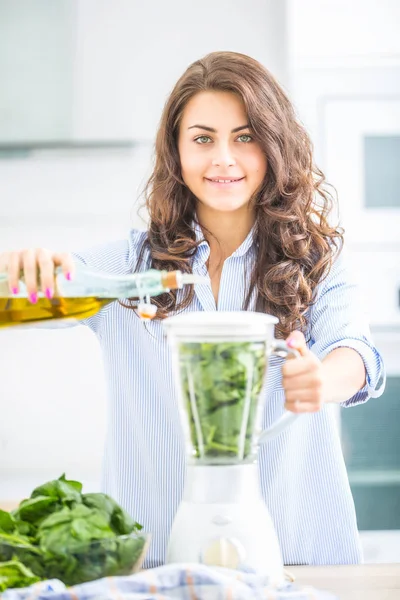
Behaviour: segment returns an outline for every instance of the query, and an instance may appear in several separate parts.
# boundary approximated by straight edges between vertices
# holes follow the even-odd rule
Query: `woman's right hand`
[[[6,252],[0,254],[0,273],[5,271],[8,275],[8,281],[9,289],[11,294],[18,294],[19,290],[19,281],[22,273],[23,275],[29,298],[32,303],[37,303],[39,288],[47,298],[51,298],[54,294],[55,284],[55,267],[61,267],[65,277],[70,280],[74,274],[74,263],[72,255],[68,253],[56,253],[44,248],[37,249],[25,249],[18,251]]]

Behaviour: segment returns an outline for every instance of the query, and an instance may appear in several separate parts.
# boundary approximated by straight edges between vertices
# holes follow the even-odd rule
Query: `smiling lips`
[[[219,186],[224,186],[236,184],[244,179],[244,177],[240,177],[242,178],[204,178],[210,183]]]

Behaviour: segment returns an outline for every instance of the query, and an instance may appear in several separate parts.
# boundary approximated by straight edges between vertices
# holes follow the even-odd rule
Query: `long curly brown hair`
[[[329,271],[334,255],[343,246],[343,230],[327,222],[335,198],[327,191],[324,173],[314,165],[312,144],[304,128],[297,119],[292,104],[273,76],[257,61],[247,56],[232,52],[214,52],[191,64],[176,84],[164,107],[156,139],[154,169],[145,189],[146,206],[149,214],[148,237],[140,252],[138,265],[142,262],[146,248],[150,251],[151,265],[155,269],[191,272],[192,260],[198,245],[193,227],[196,217],[196,199],[183,181],[178,150],[178,134],[183,112],[189,100],[197,93],[210,90],[233,92],[243,100],[251,130],[266,155],[268,167],[264,182],[253,199],[256,219],[254,240],[257,247],[257,255],[243,309],[248,310],[252,291],[257,288],[256,311],[272,314],[280,319],[275,331],[278,337],[285,337],[294,329],[306,330],[307,310],[312,303],[315,288]],[[175,290],[153,299],[158,308],[156,318],[164,319],[171,310],[178,311],[190,305],[194,292],[192,286],[188,286],[178,296]]]

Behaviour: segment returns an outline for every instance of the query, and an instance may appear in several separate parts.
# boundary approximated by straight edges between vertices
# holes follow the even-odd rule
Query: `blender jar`
[[[255,462],[261,430],[261,422],[263,406],[263,385],[266,379],[269,354],[274,353],[284,356],[296,353],[287,348],[286,343],[274,339],[274,327],[279,319],[270,315],[252,312],[216,312],[185,313],[165,319],[164,325],[172,350],[172,362],[186,444],[188,460],[191,464],[222,465]],[[297,415],[286,414],[283,421],[292,421]]]

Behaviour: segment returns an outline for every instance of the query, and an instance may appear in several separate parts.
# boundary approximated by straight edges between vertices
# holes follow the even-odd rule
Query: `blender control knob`
[[[205,547],[200,557],[200,561],[204,564],[211,566],[219,566],[233,569],[237,569],[245,560],[246,554],[244,548],[240,542],[233,538],[228,538],[220,537],[211,541],[207,547]]]

